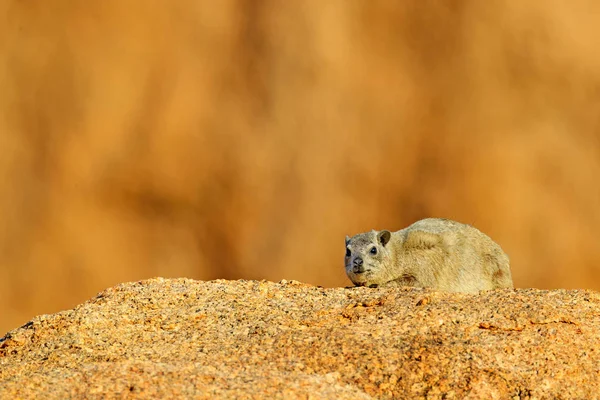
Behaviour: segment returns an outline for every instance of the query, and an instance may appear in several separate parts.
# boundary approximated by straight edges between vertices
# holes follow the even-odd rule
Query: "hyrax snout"
[[[472,226],[445,219],[429,218],[417,222],[397,232],[384,231],[374,231],[358,234],[352,237],[346,237],[346,249],[345,266],[348,277],[357,286],[402,286],[427,287],[443,291],[464,292],[474,292],[498,288],[509,288],[513,286],[508,257],[494,241]]]

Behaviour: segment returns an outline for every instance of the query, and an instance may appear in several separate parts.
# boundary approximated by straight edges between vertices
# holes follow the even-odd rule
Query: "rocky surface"
[[[591,398],[600,392],[600,292],[522,289],[485,292],[478,295],[440,293],[421,289],[321,288],[296,282],[218,281],[203,282],[186,279],[156,279],[114,286],[72,310],[38,317],[0,339],[0,398],[160,398],[179,397],[210,398],[466,398]]]

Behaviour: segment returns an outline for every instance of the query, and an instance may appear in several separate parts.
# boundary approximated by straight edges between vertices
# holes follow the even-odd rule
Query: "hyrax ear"
[[[385,230],[383,230],[378,233],[377,237],[380,244],[385,247],[391,238],[391,234],[389,231]]]
[[[345,237],[345,242],[346,246],[348,245],[350,241],[350,237],[348,236]]]

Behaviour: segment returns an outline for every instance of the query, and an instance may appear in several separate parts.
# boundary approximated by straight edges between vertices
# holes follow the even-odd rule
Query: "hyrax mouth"
[[[368,286],[369,280],[369,279],[366,273],[362,273],[360,274],[354,274],[354,275],[351,279],[356,286]]]

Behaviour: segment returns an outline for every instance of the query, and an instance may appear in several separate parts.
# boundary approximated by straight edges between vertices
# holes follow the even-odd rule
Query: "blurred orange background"
[[[343,267],[344,236],[372,229],[398,230],[421,218],[436,215],[472,224],[497,241],[509,255],[517,287],[600,289],[600,247],[594,233],[600,224],[600,3],[593,1],[378,1],[340,0],[257,1],[61,0],[0,1],[0,334],[38,315],[72,307],[112,284],[158,276],[203,279],[293,279],[324,286],[349,286]]]

